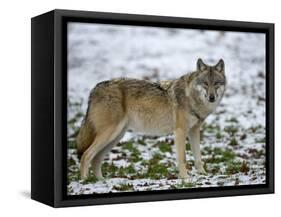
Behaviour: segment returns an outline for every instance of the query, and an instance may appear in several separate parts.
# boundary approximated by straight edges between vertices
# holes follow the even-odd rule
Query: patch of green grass
[[[211,168],[213,169],[208,170],[213,174],[216,175],[216,174],[220,173],[220,166],[219,165],[215,165]],[[205,165],[206,165],[206,164],[205,163]]]
[[[225,121],[227,122],[238,123],[238,120],[234,117],[231,118]]]
[[[226,169],[225,173],[228,175],[232,175],[240,172],[241,171],[242,163],[240,162],[229,162],[226,167]]]
[[[235,154],[232,150],[228,149],[225,149],[216,147],[215,149],[214,147],[214,154],[217,155],[222,155],[222,157],[227,161],[232,160],[235,158]]]
[[[131,184],[121,184],[113,186],[113,189],[117,191],[130,191],[134,190],[133,185]]]
[[[80,174],[79,170],[75,171],[69,169],[69,166],[68,168],[68,177],[67,175],[68,181],[67,179],[68,184],[73,181],[79,181],[80,179]]]
[[[213,154],[212,153],[213,149],[209,146],[205,146],[202,151],[202,154],[207,155]]]
[[[265,143],[266,142],[266,138],[264,137],[265,138],[257,139],[254,141],[257,143]]]
[[[120,167],[117,174],[115,175],[118,177],[126,177],[134,175],[136,175],[137,172],[136,171],[133,164],[131,164],[127,167]]]
[[[195,187],[195,183],[189,182],[187,182],[183,180],[182,179],[181,183],[175,184],[176,185],[171,185],[171,189],[179,189],[190,188]]]
[[[67,159],[67,163],[68,175],[68,183],[72,181],[78,181],[80,178],[80,171],[76,164],[76,162],[72,156],[71,157]]]
[[[222,139],[223,136],[222,135],[220,131],[219,130],[216,134],[216,138],[218,139]]]
[[[90,174],[86,179],[82,180],[82,184],[89,184],[96,183],[98,180],[94,175]],[[80,179],[80,176],[79,177]]]
[[[203,124],[202,128],[201,135],[202,139],[204,137],[204,133],[206,132],[210,134],[215,134],[215,135],[217,139],[221,139],[222,138],[221,129],[219,125],[215,124],[205,124],[207,123]]]
[[[219,125],[211,124],[204,124],[203,127],[203,131],[205,131],[209,133],[214,133],[220,130],[220,126]]]
[[[108,162],[104,162],[102,165],[102,172],[105,177],[114,177],[116,176],[119,169],[118,167],[117,167],[112,163],[109,164]]]
[[[157,179],[166,178],[168,176],[169,172],[166,166],[161,164],[153,164],[148,167],[147,176],[148,177],[152,179]]]
[[[73,171],[73,169],[70,170],[70,168],[76,165],[76,163],[74,159],[72,158],[70,158],[70,160],[69,158],[67,162],[68,168],[70,171]]]
[[[76,149],[76,144],[75,140],[68,140],[68,148],[71,149]]]
[[[128,160],[134,162],[134,163],[138,162],[142,160],[141,155],[141,153],[137,150],[136,150],[132,152]]]
[[[165,178],[169,176],[170,175],[170,171],[168,169],[167,165],[160,163],[159,161],[163,159],[163,156],[159,154],[154,154],[152,158],[148,160],[142,161],[142,165],[146,167],[147,167],[147,173],[142,175],[145,176],[142,178],[147,178],[156,179]]]
[[[152,158],[148,161],[148,164],[155,164],[159,163],[159,161],[163,159],[163,156],[161,154],[157,153],[155,154],[154,154]]]
[[[128,150],[129,151],[133,151],[135,148],[133,144],[133,142],[125,142],[127,143],[122,144],[122,148]]]
[[[160,142],[156,144],[159,148],[161,152],[165,153],[166,152],[170,152],[171,153],[172,152],[172,148],[170,144],[164,142]]]
[[[83,117],[84,115],[82,112],[78,111],[74,116],[74,117],[69,120],[68,121],[69,124],[73,124],[77,122],[77,120]]]
[[[143,139],[139,139],[138,138],[137,143],[142,145],[146,145],[145,141]]]
[[[235,154],[232,150],[228,149],[225,149],[216,147],[216,148],[209,150],[212,156],[211,157],[206,159],[205,162],[208,163],[214,163],[229,162],[233,161],[236,155]]]
[[[133,142],[127,142],[123,144],[122,145],[122,149],[127,150],[130,152],[131,152],[129,157],[127,157],[128,161],[131,162],[138,162],[142,160],[140,151],[134,146]]]
[[[186,143],[186,150],[191,150],[191,146],[190,143]]]
[[[232,125],[230,126],[226,126],[224,129],[224,131],[231,135],[232,136],[233,136],[238,132],[238,128]]]
[[[235,137],[232,137],[229,143],[230,146],[238,146],[239,144]]]
[[[111,178],[115,177],[119,177],[128,178],[130,176],[136,175],[137,173],[134,167],[134,164],[131,164],[127,167],[121,167],[119,168],[112,163],[110,164],[106,162],[102,164],[102,171],[105,177]]]
[[[213,154],[213,156],[207,159],[205,159],[205,163],[217,164],[223,162],[222,158],[218,157],[215,157]]]
[[[246,162],[245,161],[241,162],[240,161],[236,162],[228,162],[226,166],[226,171],[224,172],[228,175],[232,175],[240,172],[246,174],[248,173],[250,169]]]
[[[131,154],[128,159],[128,161],[137,162],[141,161],[142,160],[141,155],[141,154],[138,149],[134,148],[131,153]]]

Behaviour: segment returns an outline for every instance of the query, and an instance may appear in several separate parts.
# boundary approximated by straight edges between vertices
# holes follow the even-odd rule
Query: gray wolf
[[[92,169],[95,176],[99,179],[103,178],[101,167],[103,159],[113,146],[118,143],[128,129],[148,135],[165,135],[174,133],[178,168],[179,178],[188,179],[189,177],[186,167],[186,138],[188,138],[194,157],[195,163],[195,167],[199,173],[205,174],[204,165],[201,159],[200,146],[200,127],[206,118],[213,112],[220,102],[225,91],[226,85],[225,67],[224,62],[221,58],[216,65],[211,66],[206,64],[200,59],[197,60],[197,69],[193,72],[184,75],[176,80],[164,81],[157,83],[145,80],[131,79],[125,78],[108,80],[97,84],[91,92],[89,97],[88,108],[77,138],[77,151],[82,155],[81,159],[80,170],[82,179],[86,179],[88,176],[90,164],[92,164]]]

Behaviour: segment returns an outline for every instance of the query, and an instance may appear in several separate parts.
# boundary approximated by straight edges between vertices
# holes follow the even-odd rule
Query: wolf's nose
[[[209,97],[209,101],[212,102],[216,101],[215,100],[215,96],[214,95],[210,95]]]

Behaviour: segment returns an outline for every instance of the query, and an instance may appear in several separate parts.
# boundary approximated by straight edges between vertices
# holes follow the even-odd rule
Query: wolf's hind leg
[[[82,179],[86,179],[88,176],[90,163],[95,156],[106,147],[113,141],[116,139],[125,126],[125,122],[121,121],[118,125],[113,125],[102,131],[98,132],[97,131],[96,137],[94,141],[90,146],[83,154],[81,160],[80,170],[81,176]]]
[[[109,151],[121,140],[124,135],[126,131],[125,127],[120,134],[108,145],[103,149],[93,158],[92,163],[92,169],[94,174],[96,178],[101,179],[103,179],[102,171],[101,169],[104,158]]]

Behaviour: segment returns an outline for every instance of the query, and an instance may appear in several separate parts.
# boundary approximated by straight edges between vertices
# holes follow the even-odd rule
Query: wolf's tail
[[[76,145],[78,157],[80,159],[82,155],[93,142],[95,138],[96,133],[95,132],[94,125],[90,123],[88,123],[90,122],[86,120],[83,122],[77,137],[76,140]]]

